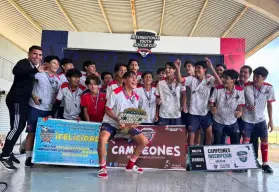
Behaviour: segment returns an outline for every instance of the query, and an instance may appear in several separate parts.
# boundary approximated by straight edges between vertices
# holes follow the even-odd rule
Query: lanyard
[[[100,92],[98,89],[98,92],[95,106],[95,110],[97,110],[99,98]],[[92,95],[91,96],[92,101],[94,104],[94,99]]]
[[[224,88],[225,90],[225,101],[228,102],[233,96],[235,91],[235,87],[233,87],[233,89],[231,93],[227,94],[226,92],[226,88]],[[229,96],[230,97],[227,96],[228,94]]]
[[[147,92],[145,88],[143,86],[143,88],[145,95],[149,102],[149,109],[151,106],[151,102],[152,90],[152,86],[148,95]]]
[[[71,86],[69,84],[69,89],[71,93],[72,100],[76,108],[78,108],[77,102],[76,99],[78,95],[78,88],[79,90],[78,86],[74,94],[73,93]]]
[[[133,91],[131,96],[128,95],[128,94],[125,89],[126,88],[123,88],[124,96],[125,94],[126,98],[128,98],[133,105],[136,106],[134,105],[135,99],[135,97]]]
[[[200,88],[203,83],[204,79],[200,81],[197,77],[196,89],[195,87],[195,89],[192,93],[192,94],[196,93],[196,91]]]
[[[169,84],[167,80],[166,79],[167,86],[168,84],[169,89],[174,97],[176,97],[176,93],[177,83],[175,85],[174,90],[172,85],[173,81]]]
[[[254,107],[256,105],[256,101],[259,97],[262,92],[263,86],[261,86],[260,90],[257,90],[254,85],[253,87],[254,101]]]
[[[49,76],[49,75],[46,71],[46,75],[51,86],[54,91],[56,88],[55,82],[54,78]]]

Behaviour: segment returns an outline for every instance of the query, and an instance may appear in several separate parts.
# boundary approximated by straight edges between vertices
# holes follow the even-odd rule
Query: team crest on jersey
[[[238,100],[240,98],[239,95],[236,95],[235,99]]]

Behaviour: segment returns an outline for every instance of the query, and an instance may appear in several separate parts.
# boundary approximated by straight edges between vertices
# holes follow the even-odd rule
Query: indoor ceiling
[[[166,36],[207,37],[223,37],[246,38],[246,57],[250,56],[279,35],[279,0],[169,0],[0,0],[0,34],[8,39],[26,51],[33,44],[40,45],[42,30],[58,30],[99,32],[110,33],[132,33],[137,29],[150,29],[156,31],[159,35]],[[273,3],[265,9],[266,4],[259,4],[264,1]],[[258,3],[257,7],[254,2]],[[267,11],[269,8],[271,12]]]

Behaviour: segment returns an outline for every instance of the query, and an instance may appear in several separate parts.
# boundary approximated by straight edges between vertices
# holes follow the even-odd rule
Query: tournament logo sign
[[[136,51],[142,55],[142,57],[146,57],[147,55],[151,53],[151,49],[156,47],[158,45],[154,42],[160,40],[160,36],[156,36],[156,32],[151,30],[138,30],[135,35],[131,35],[131,39],[135,40],[135,44],[134,42],[133,46],[139,49]]]

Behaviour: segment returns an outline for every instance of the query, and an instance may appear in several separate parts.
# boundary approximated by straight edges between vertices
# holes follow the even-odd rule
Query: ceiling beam
[[[66,19],[69,23],[73,29],[74,31],[78,31],[77,27],[75,25],[69,16],[66,12],[65,9],[64,9],[59,1],[60,0],[55,0],[56,3],[58,7]]]
[[[208,0],[205,0],[202,8],[197,19],[195,24],[193,28],[192,29],[191,33],[190,33],[189,37],[192,37],[193,34],[202,16],[206,6],[208,2]]]
[[[279,4],[278,0],[233,0],[244,5],[262,14],[272,20],[278,23],[279,23]]]
[[[41,32],[42,31],[42,27],[27,14],[16,2],[13,1],[15,0],[8,0],[9,3],[23,16],[39,31]]]
[[[137,22],[136,15],[135,4],[135,0],[130,0],[131,10],[132,14],[133,24],[134,33],[136,33],[137,29]]]
[[[279,30],[269,36],[262,42],[256,46],[246,54],[246,59],[253,55],[255,53],[259,50],[265,46],[273,40],[278,37],[279,37]]]
[[[99,6],[100,8],[105,21],[110,33],[112,33],[112,30],[109,22],[106,14],[103,6],[102,0],[98,0]]]
[[[163,0],[163,7],[161,19],[160,27],[159,36],[160,36],[162,31],[164,18],[165,10],[166,0]]]
[[[9,41],[13,43],[13,44],[21,49],[27,53],[28,53],[28,50],[25,48],[24,48],[18,44],[13,40],[1,33],[0,32],[0,36],[2,36],[8,40]]]
[[[240,19],[245,13],[247,11],[248,7],[246,6],[239,14],[234,20],[225,32],[223,33],[222,38],[226,37],[227,35],[232,29]]]

